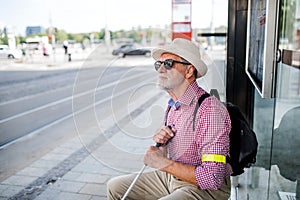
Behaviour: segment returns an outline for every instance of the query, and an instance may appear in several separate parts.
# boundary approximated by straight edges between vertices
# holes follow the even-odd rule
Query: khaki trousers
[[[163,200],[222,200],[228,200],[230,196],[231,186],[230,177],[226,178],[220,189],[216,190],[201,190],[196,186],[192,184],[182,181],[167,173],[156,170],[157,171],[146,172],[142,174],[128,195],[126,200],[154,200],[158,199]],[[107,196],[109,200],[116,200],[121,199],[123,195],[124,195],[137,174],[131,174],[129,175],[125,175],[112,178],[107,184]]]

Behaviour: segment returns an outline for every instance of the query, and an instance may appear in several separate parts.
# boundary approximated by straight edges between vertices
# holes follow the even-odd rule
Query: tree
[[[8,44],[8,40],[7,36],[4,31],[5,30],[0,29],[0,44],[3,45],[7,45]]]
[[[57,31],[56,30],[54,34],[57,41],[63,42],[63,41],[68,39],[68,34],[65,32],[67,31],[56,29]]]
[[[287,39],[288,39],[288,42],[291,43],[293,42],[294,34],[295,12],[296,14],[296,0],[291,0],[289,1],[284,1],[281,3],[280,24],[280,26],[283,28],[280,28],[280,37]]]
[[[132,38],[134,41],[135,42],[141,42],[141,38],[142,39],[138,33],[138,31],[132,30],[130,31],[129,31],[127,36],[128,38]]]
[[[67,34],[68,36],[68,40],[73,40],[73,41],[81,43],[83,40],[84,39],[83,34]]]
[[[16,36],[16,43],[19,44],[26,43],[26,38],[22,36],[18,36],[17,38]]]
[[[103,40],[105,39],[105,29],[101,29],[100,33],[99,31],[99,35],[98,39]]]

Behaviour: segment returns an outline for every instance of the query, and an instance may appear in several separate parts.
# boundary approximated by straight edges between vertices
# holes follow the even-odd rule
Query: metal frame
[[[248,0],[248,14],[247,29],[246,62],[245,71],[259,93],[263,98],[273,98],[275,94],[276,64],[277,64],[276,57],[277,46],[278,20],[278,16],[279,0]],[[253,21],[252,15],[253,9],[251,6],[254,1],[264,1],[266,4],[266,10],[264,22],[265,30],[261,35],[255,33],[253,40],[251,33],[253,26]],[[264,37],[263,51],[262,54],[257,55],[257,60],[251,56],[251,50],[255,51],[252,46],[260,42],[255,39],[260,37]],[[255,74],[250,70],[251,66],[257,66],[259,65],[263,68],[261,69],[257,68],[257,69],[262,71]],[[262,59],[262,63],[259,62],[260,59]]]

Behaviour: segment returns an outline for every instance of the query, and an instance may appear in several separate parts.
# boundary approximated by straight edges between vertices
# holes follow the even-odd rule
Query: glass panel
[[[296,199],[296,193],[299,200],[300,198],[300,148],[300,94],[299,90],[300,80],[300,69],[282,63],[278,64],[277,74],[276,101],[274,123],[274,128],[272,150],[271,168],[270,175],[270,180],[269,199],[279,200],[286,199]],[[300,48],[299,38],[300,34],[300,0],[283,0],[281,4],[282,11],[280,20],[281,24],[280,39],[279,47],[282,51],[284,49],[296,51]]]
[[[238,197],[234,199],[261,200],[268,200],[268,193],[270,173],[271,152],[272,140],[273,123],[274,115],[274,108],[275,100],[273,99],[261,98],[261,96],[256,89],[255,91],[254,108],[253,125],[253,129],[256,134],[258,142],[258,150],[256,163],[250,168],[245,170],[245,173],[239,176],[237,181],[239,185],[238,190]],[[232,185],[236,185],[234,181]]]
[[[261,98],[260,94],[255,90],[254,109],[254,116],[253,129],[255,132],[259,143],[257,156],[257,160],[254,166],[247,171],[244,176],[245,181],[247,189],[246,188],[247,198],[244,194],[244,198],[239,199],[250,199],[254,200],[261,199],[268,199],[268,195],[267,191],[269,186],[270,166],[272,138],[273,123],[274,111],[274,106],[275,100],[271,99]]]
[[[270,180],[270,199],[296,199],[295,195],[296,195],[297,181],[298,179],[298,194],[299,196],[300,166],[300,152],[299,148],[300,144],[300,136],[299,132],[300,128],[300,107],[299,86],[300,70],[287,65],[281,64],[278,67],[278,88],[285,89],[285,95],[277,95],[276,100],[273,141]]]

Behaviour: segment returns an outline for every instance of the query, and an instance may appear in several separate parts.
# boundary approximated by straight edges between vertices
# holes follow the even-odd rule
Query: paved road
[[[84,134],[87,129],[96,125],[106,117],[112,113],[116,113],[115,120],[118,121],[119,115],[116,114],[121,110],[128,109],[124,112],[129,112],[131,104],[141,97],[144,90],[153,90],[155,87],[155,73],[150,65],[152,59],[143,57],[133,57],[126,59],[114,60],[113,64],[109,65],[99,62],[101,64],[91,66],[87,64],[83,67],[75,69],[65,69],[49,71],[46,73],[37,72],[38,76],[33,70],[31,78],[25,70],[23,78],[22,71],[18,71],[18,80],[10,80],[10,93],[7,98],[9,99],[0,103],[0,180],[2,180],[40,157],[51,150],[58,145],[80,134]],[[0,92],[4,93],[7,83],[3,83]],[[10,72],[6,71],[6,76],[10,76]],[[17,72],[13,71],[11,75],[16,75]],[[15,95],[17,99],[12,99]]]

